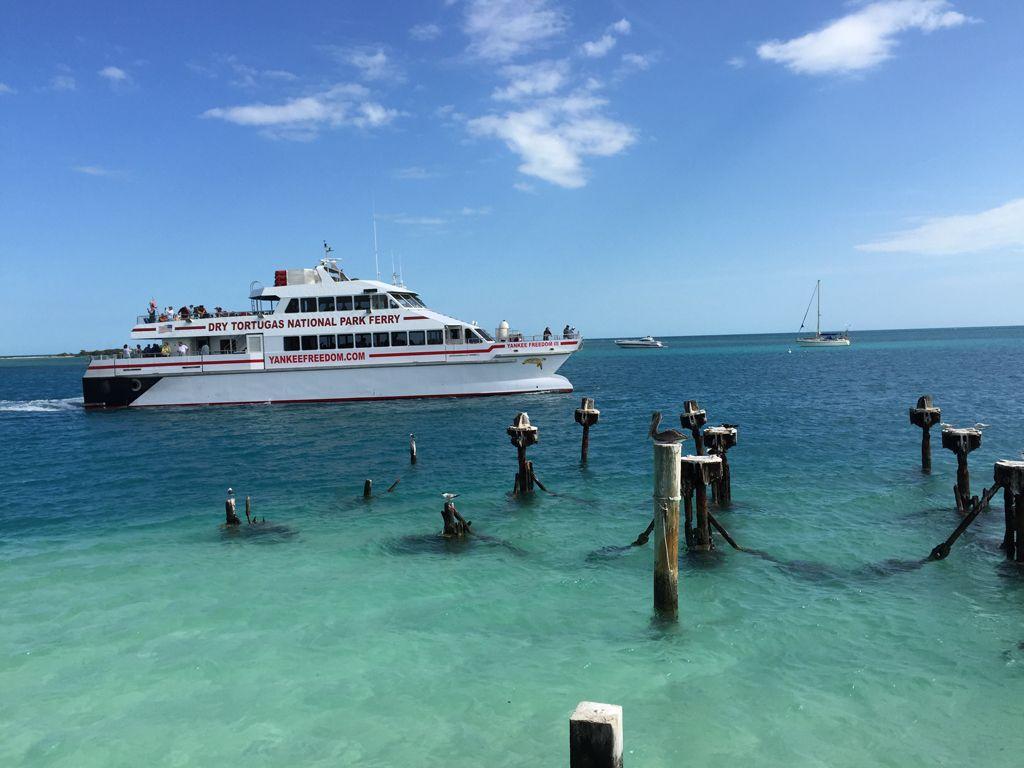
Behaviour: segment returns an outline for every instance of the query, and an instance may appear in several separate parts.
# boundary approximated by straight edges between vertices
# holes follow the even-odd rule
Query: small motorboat
[[[621,339],[615,340],[615,344],[623,348],[662,348],[667,345],[651,336],[646,336],[638,339]]]

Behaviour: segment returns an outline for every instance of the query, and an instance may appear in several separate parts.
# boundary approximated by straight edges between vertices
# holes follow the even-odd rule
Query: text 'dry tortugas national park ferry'
[[[574,331],[528,339],[502,323],[495,338],[481,328],[427,308],[417,294],[398,284],[348,278],[333,259],[323,259],[315,269],[278,270],[274,287],[250,286],[250,312],[158,312],[153,304],[149,315],[140,317],[130,336],[150,352],[92,359],[82,381],[85,407],[207,405],[322,402],[425,397],[447,397],[572,391],[572,384],[556,372],[582,342]]]

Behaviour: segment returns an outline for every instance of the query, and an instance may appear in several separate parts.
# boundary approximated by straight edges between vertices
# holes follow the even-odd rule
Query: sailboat
[[[810,337],[797,337],[796,342],[803,347],[818,347],[849,346],[851,342],[847,331],[839,333],[822,333],[820,329],[821,325],[821,281],[818,279],[812,301],[817,297],[817,319],[815,335]],[[800,331],[803,331],[810,308],[810,302],[800,327]]]

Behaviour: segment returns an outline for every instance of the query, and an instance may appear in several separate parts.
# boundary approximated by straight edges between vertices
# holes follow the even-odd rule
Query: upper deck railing
[[[153,314],[144,314],[136,316],[136,324],[148,324],[174,322],[190,322],[218,318],[247,316],[255,314],[251,311],[235,311],[221,310],[212,312],[205,311],[183,315],[179,312],[172,314],[161,312]]]

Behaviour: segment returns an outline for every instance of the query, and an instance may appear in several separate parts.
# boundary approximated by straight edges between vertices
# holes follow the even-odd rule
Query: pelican
[[[446,492],[441,494],[443,498],[447,501],[451,501],[452,499],[456,498],[461,494],[457,494]]]
[[[675,443],[680,442],[686,439],[687,435],[674,429],[669,429],[662,431],[658,431],[661,419],[661,412],[656,411],[652,413],[649,435],[656,443]]]

